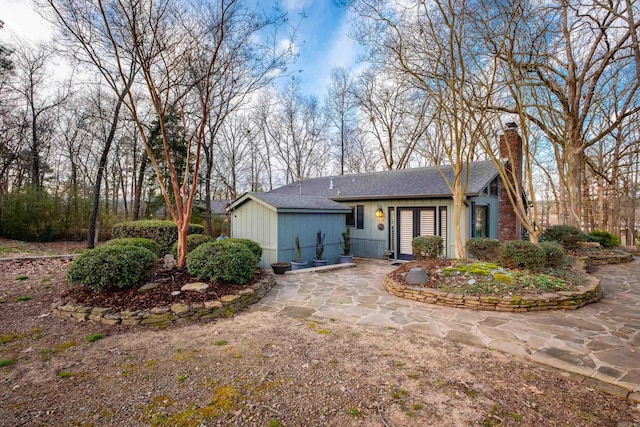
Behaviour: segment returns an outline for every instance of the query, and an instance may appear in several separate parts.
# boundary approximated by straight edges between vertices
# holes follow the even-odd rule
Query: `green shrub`
[[[469,255],[481,261],[490,262],[496,262],[499,258],[501,244],[497,239],[481,238],[472,238],[466,241],[465,248]]]
[[[16,240],[44,242],[63,239],[68,240],[82,240],[86,239],[92,200],[73,195],[66,188],[64,196],[54,196],[43,190],[36,190],[29,186],[25,186],[8,194],[0,195],[0,236]]]
[[[114,238],[124,238],[137,237],[150,239],[158,243],[161,248],[161,254],[169,253],[173,244],[177,240],[178,234],[177,227],[173,221],[155,220],[143,220],[141,221],[132,221],[122,222],[114,225],[112,234]],[[188,234],[202,234],[204,230],[203,226],[194,224],[189,224]]]
[[[106,246],[112,246],[116,245],[123,246],[134,246],[143,247],[149,250],[159,257],[161,253],[161,249],[159,244],[151,239],[143,238],[119,238],[117,239],[113,239],[106,242],[105,243]]]
[[[577,247],[577,243],[581,241],[588,241],[589,237],[577,228],[572,226],[564,225],[558,225],[550,227],[541,234],[541,241],[552,241],[557,242],[562,245],[566,249],[574,249]]]
[[[258,243],[254,241],[249,239],[239,238],[229,238],[221,241],[226,244],[231,244],[238,243],[246,246],[254,255],[259,262],[262,256],[262,247]]]
[[[258,261],[253,253],[248,249],[246,245],[232,242],[227,242],[223,240],[204,244],[199,246],[191,252],[187,260],[187,268],[189,273],[200,279],[230,283],[231,284],[244,284],[253,278],[255,273],[255,266]]]
[[[200,245],[214,241],[210,236],[203,234],[191,234],[187,236],[187,254],[191,252]],[[171,253],[177,256],[177,240],[172,246]]]
[[[443,239],[439,236],[417,236],[412,241],[412,251],[414,256],[417,260],[421,260],[429,258],[434,259],[443,253]]]
[[[146,248],[128,245],[113,245],[111,246],[104,246],[84,252],[74,260],[67,273],[67,278],[71,284],[82,284],[97,292],[111,288],[125,288],[130,287],[141,280],[145,271],[152,266],[156,258],[155,254]]]
[[[621,245],[620,244],[619,238],[611,233],[604,231],[599,230],[595,230],[590,232],[588,236],[594,241],[600,243],[601,246],[605,248],[609,248]]]
[[[543,251],[545,258],[545,267],[555,268],[559,267],[563,267],[567,262],[566,252],[563,247],[559,243],[555,242],[539,242],[539,248]]]
[[[540,271],[545,264],[545,254],[538,245],[525,240],[515,240],[502,243],[500,250],[500,260],[503,266],[510,268],[525,268],[534,271]]]

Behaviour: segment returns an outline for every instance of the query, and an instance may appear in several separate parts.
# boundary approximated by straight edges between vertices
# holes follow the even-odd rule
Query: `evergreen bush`
[[[202,280],[208,280],[233,284],[243,284],[251,280],[255,274],[255,266],[258,261],[253,253],[246,245],[238,243],[226,243],[226,241],[217,241],[201,245],[192,251],[187,258],[187,269],[190,274]]]
[[[169,253],[173,244],[177,240],[178,234],[177,227],[173,221],[163,220],[142,220],[140,221],[130,221],[118,223],[113,226],[112,236],[115,238],[123,238],[138,237],[151,239],[159,244],[161,248],[161,254]],[[188,230],[188,234],[202,234],[204,231],[204,227],[196,224],[190,224]]]
[[[619,238],[611,233],[604,231],[599,230],[595,230],[590,232],[588,236],[594,241],[600,243],[601,247],[608,248],[619,246],[620,244]]]
[[[560,243],[565,249],[573,249],[577,248],[577,243],[581,241],[588,241],[589,237],[579,229],[573,226],[563,225],[558,225],[550,227],[541,234],[541,241],[552,241]]]
[[[497,239],[481,238],[472,238],[466,241],[465,248],[468,255],[481,261],[488,262],[497,262],[499,258],[501,243]]]
[[[116,245],[125,246],[134,246],[143,247],[149,250],[155,254],[156,258],[160,257],[161,251],[160,245],[156,242],[150,239],[144,238],[119,238],[117,239],[113,239],[106,242],[105,243],[106,246],[112,246]]]
[[[539,248],[543,251],[545,258],[545,267],[554,268],[562,267],[566,265],[567,261],[566,252],[563,247],[559,243],[555,242],[543,242],[545,241],[539,243]]]
[[[187,254],[188,254],[200,245],[214,241],[211,237],[205,234],[191,234],[187,236]],[[175,241],[172,246],[171,252],[174,256],[177,255],[177,241]]]
[[[152,266],[156,258],[155,254],[146,248],[132,245],[111,245],[97,248],[84,252],[74,260],[67,273],[67,278],[71,284],[82,284],[97,292],[113,288],[125,288],[130,287],[141,280],[146,270]]]
[[[544,267],[546,259],[544,251],[537,245],[525,240],[516,240],[502,243],[500,250],[500,261],[503,266],[509,268],[524,268],[533,271],[539,271]]]
[[[262,256],[263,251],[261,246],[256,242],[252,240],[248,239],[240,238],[229,238],[221,241],[226,244],[239,244],[243,245],[249,249],[254,255],[259,262]]]
[[[412,251],[414,256],[417,260],[434,259],[443,253],[443,239],[439,236],[417,236],[412,241]]]

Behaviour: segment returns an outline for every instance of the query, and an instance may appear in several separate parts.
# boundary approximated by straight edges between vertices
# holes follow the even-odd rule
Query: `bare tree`
[[[348,158],[353,150],[354,140],[356,137],[357,109],[358,111],[357,102],[354,95],[354,81],[349,72],[345,69],[340,67],[332,69],[331,76],[331,80],[325,100],[325,111],[331,125],[335,133],[332,138],[338,152],[337,154],[339,169],[339,174],[343,175],[348,162]]]
[[[207,137],[207,127],[211,113],[216,111],[216,107],[229,102],[229,97],[216,97],[221,88],[219,82],[248,79],[244,69],[236,63],[248,47],[249,39],[253,33],[244,32],[245,27],[256,29],[250,19],[252,15],[236,0],[213,2],[187,2],[178,4],[168,0],[157,2],[131,0],[122,2],[109,1],[47,0],[58,23],[83,51],[87,58],[102,75],[130,112],[157,178],[159,187],[171,217],[178,227],[178,267],[183,268],[186,258],[186,238],[197,188],[202,149]],[[183,172],[176,170],[175,161],[171,154],[169,137],[166,131],[165,112],[170,107],[178,112],[184,129],[187,155]],[[158,117],[163,149],[162,156],[170,177],[170,186],[165,185],[161,168],[147,137],[141,115],[148,104]],[[147,97],[143,98],[136,96],[135,88],[145,89]],[[132,75],[141,77],[132,85]],[[139,75],[131,71],[139,69]]]

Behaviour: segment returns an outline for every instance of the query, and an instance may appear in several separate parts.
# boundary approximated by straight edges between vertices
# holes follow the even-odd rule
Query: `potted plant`
[[[313,262],[313,266],[315,267],[319,266],[323,266],[327,264],[327,259],[322,258],[324,249],[324,243],[325,235],[319,229],[316,235],[316,258],[312,260]]]
[[[288,262],[276,262],[271,264],[271,266],[275,274],[283,274],[291,268],[291,264]]]
[[[301,269],[307,267],[307,261],[302,261],[301,247],[300,244],[299,236],[297,234],[294,241],[294,243],[295,259],[291,262],[291,269],[294,270]]]
[[[339,254],[339,263],[349,263],[353,262],[353,256],[351,253],[350,229],[348,226],[342,234],[342,239],[340,239],[340,243],[343,249],[343,254]]]

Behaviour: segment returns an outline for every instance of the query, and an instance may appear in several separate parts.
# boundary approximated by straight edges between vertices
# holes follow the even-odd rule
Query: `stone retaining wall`
[[[598,256],[593,256],[585,257],[584,260],[585,264],[589,266],[605,265],[610,264],[617,264],[630,262],[634,259],[632,254],[620,254],[618,255],[608,255],[600,257]]]
[[[565,291],[554,293],[545,293],[537,295],[509,296],[474,296],[449,293],[430,288],[425,288],[401,284],[393,280],[390,276],[386,276],[383,283],[388,292],[396,296],[427,303],[458,308],[508,312],[520,312],[554,310],[572,310],[577,309],[585,305],[599,301],[602,296],[600,280],[594,277],[588,277],[588,284],[581,287],[575,291]]]
[[[72,301],[55,303],[51,308],[54,314],[64,317],[73,318],[79,321],[92,321],[110,325],[163,325],[180,319],[201,320],[208,320],[220,317],[228,317],[261,299],[276,283],[273,275],[268,275],[265,279],[241,291],[237,294],[224,296],[218,300],[189,305],[180,303],[173,304],[169,307],[158,307],[145,311],[129,311],[115,312],[110,308],[80,306]]]

